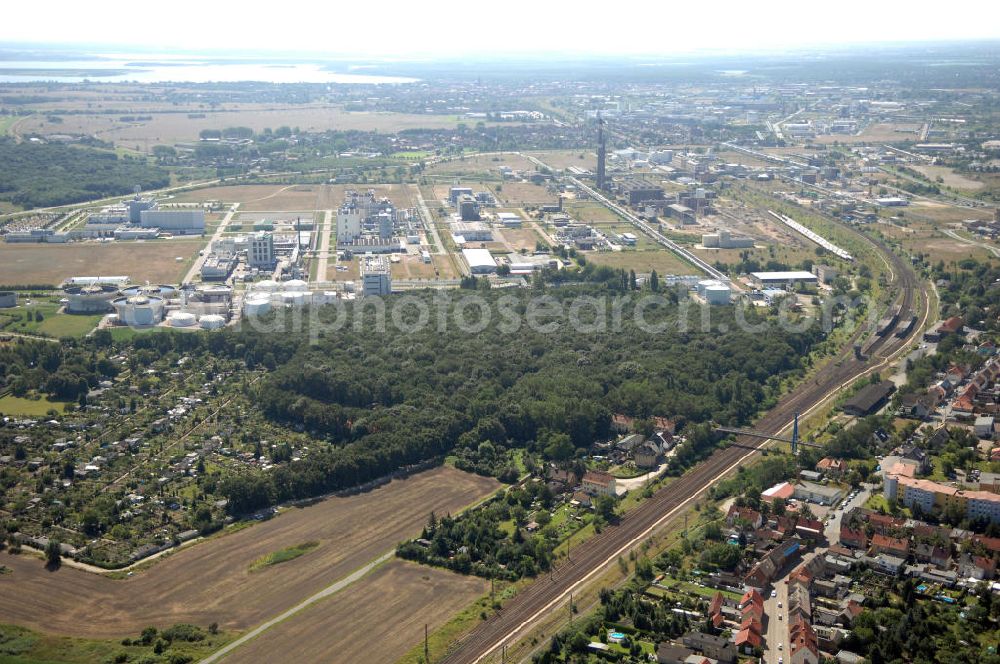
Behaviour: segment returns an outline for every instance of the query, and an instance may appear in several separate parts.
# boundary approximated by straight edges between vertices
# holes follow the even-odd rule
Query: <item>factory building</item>
[[[451,227],[452,235],[463,238],[465,242],[488,242],[493,240],[492,230],[485,223],[479,222],[452,222]]]
[[[459,200],[457,205],[460,217],[462,221],[479,221],[481,217],[479,203],[470,195],[463,195]]]
[[[382,255],[366,255],[361,258],[360,272],[362,283],[362,291],[364,296],[384,296],[391,294],[391,269],[390,262]]]
[[[265,231],[260,231],[249,236],[247,246],[247,264],[252,268],[269,270],[274,268],[276,259],[274,237],[272,233]]]
[[[363,213],[360,207],[355,204],[346,204],[337,211],[337,222],[336,231],[338,241],[343,241],[348,242],[361,235]]]
[[[504,212],[500,212],[495,214],[497,221],[505,228],[517,229],[522,227],[522,220],[520,216],[514,213]]]
[[[754,272],[750,273],[751,281],[758,287],[762,288],[774,286],[783,286],[788,284],[801,283],[809,283],[813,284],[817,283],[817,276],[810,272],[802,271],[779,271],[775,272]]]
[[[663,200],[665,196],[664,191],[662,187],[644,179],[636,179],[622,182],[619,187],[619,193],[622,198],[627,201],[630,206],[635,207],[646,201],[652,201]]]
[[[159,210],[147,209],[140,212],[140,223],[142,227],[150,228],[154,227],[174,233],[183,234],[199,234],[204,232],[205,226],[205,211],[200,209],[180,210]]]
[[[473,196],[472,188],[455,186],[450,188],[449,197],[449,202],[453,205],[457,205],[460,199],[464,196]]]
[[[752,248],[754,245],[754,239],[740,236],[733,236],[729,230],[721,229],[714,233],[702,235],[702,245],[706,248],[719,248],[723,249],[742,248]]]
[[[473,275],[491,274],[496,272],[497,266],[495,261],[490,253],[487,249],[463,249],[462,254]]]
[[[141,212],[155,209],[156,205],[154,199],[143,199],[137,193],[134,198],[125,202],[125,207],[128,213],[128,222],[132,224],[141,224]]]

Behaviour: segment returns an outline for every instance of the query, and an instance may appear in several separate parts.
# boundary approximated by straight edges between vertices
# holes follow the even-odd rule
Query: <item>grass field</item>
[[[284,661],[365,662],[395,662],[422,639],[425,623],[432,630],[445,623],[451,615],[488,590],[489,581],[393,559],[349,587],[291,617],[222,659],[226,664]],[[431,652],[432,661],[443,655],[442,648]]]
[[[181,240],[161,240],[148,242],[107,243],[85,242],[62,244],[12,244],[0,243],[0,284],[60,284],[68,277],[86,275],[128,275],[134,284],[148,281],[155,283],[176,283],[183,275],[188,261],[203,247],[204,238],[193,238]],[[175,261],[179,255],[184,261]]]
[[[223,646],[231,638],[221,633],[209,634],[206,630],[204,640],[192,642],[174,640],[164,652],[163,659],[155,656],[153,644],[142,645],[138,642],[126,646],[118,641],[57,637],[36,632],[12,625],[0,625],[0,660],[5,664],[88,664],[114,661],[123,654],[128,658],[117,661],[142,662],[166,662],[170,656],[186,656],[193,659],[187,661],[197,661]]]
[[[285,548],[262,556],[254,561],[249,567],[249,571],[254,572],[259,571],[269,566],[275,565],[293,560],[312,551],[319,546],[319,542],[314,540]]]
[[[35,400],[8,395],[0,398],[0,413],[7,415],[15,415],[27,417],[38,417],[45,416],[50,410],[54,410],[61,414],[64,410],[67,402],[52,401],[45,399],[41,399]]]
[[[593,263],[627,270],[632,269],[639,273],[648,273],[655,269],[660,276],[673,274],[678,275],[701,274],[698,270],[667,250],[651,250],[647,251],[593,252],[586,254],[587,260]]]
[[[216,621],[225,631],[239,631],[260,624],[386,552],[402,540],[417,535],[430,512],[453,513],[491,493],[499,486],[495,480],[440,467],[359,495],[329,498],[307,507],[293,508],[270,520],[221,537],[212,538],[165,557],[128,579],[115,580],[64,565],[56,572],[46,571],[42,559],[0,552],[0,563],[13,571],[0,582],[17,584],[18,593],[0,593],[0,622],[16,624],[50,633],[89,638],[119,638],[137,633],[150,624],[161,628],[181,621],[204,626]],[[260,557],[297,543],[316,540],[321,545],[308,555],[250,573],[248,567]]]
[[[933,181],[940,177],[944,186],[966,190],[977,190],[984,187],[984,183],[978,180],[969,178],[959,173],[948,167],[942,166],[914,166],[913,168],[929,179]]]

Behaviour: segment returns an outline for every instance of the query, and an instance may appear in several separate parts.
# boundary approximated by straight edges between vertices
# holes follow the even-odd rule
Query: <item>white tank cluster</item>
[[[729,285],[717,280],[700,280],[696,286],[696,291],[708,304],[717,305],[729,304],[731,296],[731,288]]]

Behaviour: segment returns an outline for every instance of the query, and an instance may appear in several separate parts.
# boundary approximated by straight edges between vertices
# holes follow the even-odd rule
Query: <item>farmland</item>
[[[79,275],[128,275],[133,282],[176,283],[184,273],[187,261],[201,249],[203,241],[199,238],[192,239],[146,242],[108,243],[87,242],[64,244],[0,244],[0,284],[59,284],[68,277]],[[184,260],[177,261],[178,256]]]
[[[39,631],[94,638],[115,638],[136,633],[151,624],[162,627],[182,621],[204,626],[216,621],[225,630],[245,630],[283,611],[392,548],[400,540],[418,533],[429,512],[452,513],[488,494],[498,486],[497,481],[441,467],[356,496],[330,498],[308,507],[290,509],[272,520],[220,537],[215,537],[160,560],[150,568],[124,580],[114,580],[64,565],[57,573],[47,571],[40,560],[27,555],[0,554],[0,563],[13,570],[0,583],[16,583],[19,593],[0,593],[0,622],[19,624]],[[249,568],[255,560],[294,544],[314,540],[320,545],[307,555],[251,573]]]
[[[182,112],[151,112],[149,121],[123,121],[117,116],[104,113],[64,115],[58,124],[51,124],[45,115],[39,114],[26,119],[18,128],[25,133],[71,133],[88,134],[115,144],[146,151],[153,145],[197,141],[202,130],[219,130],[236,126],[250,127],[256,131],[283,126],[294,126],[306,131],[349,130],[392,132],[415,128],[450,129],[456,128],[461,120],[456,116],[377,112],[348,112],[334,106],[323,104],[306,105],[239,106],[221,111],[204,113],[204,117],[192,118]]]
[[[344,590],[304,610],[234,651],[222,661],[228,664],[239,662],[303,661],[392,662],[397,660],[422,638],[425,623],[432,631],[445,622],[451,615],[489,589],[485,580],[421,566],[399,560],[393,560]]]

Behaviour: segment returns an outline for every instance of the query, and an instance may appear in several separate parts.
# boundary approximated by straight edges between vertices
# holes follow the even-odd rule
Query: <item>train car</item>
[[[901,307],[897,305],[893,309],[890,316],[879,321],[876,327],[875,334],[878,336],[884,336],[895,327],[898,321],[901,310]]]
[[[901,338],[906,337],[913,329],[917,320],[917,315],[912,315],[909,319],[900,323],[895,333],[895,336]]]

